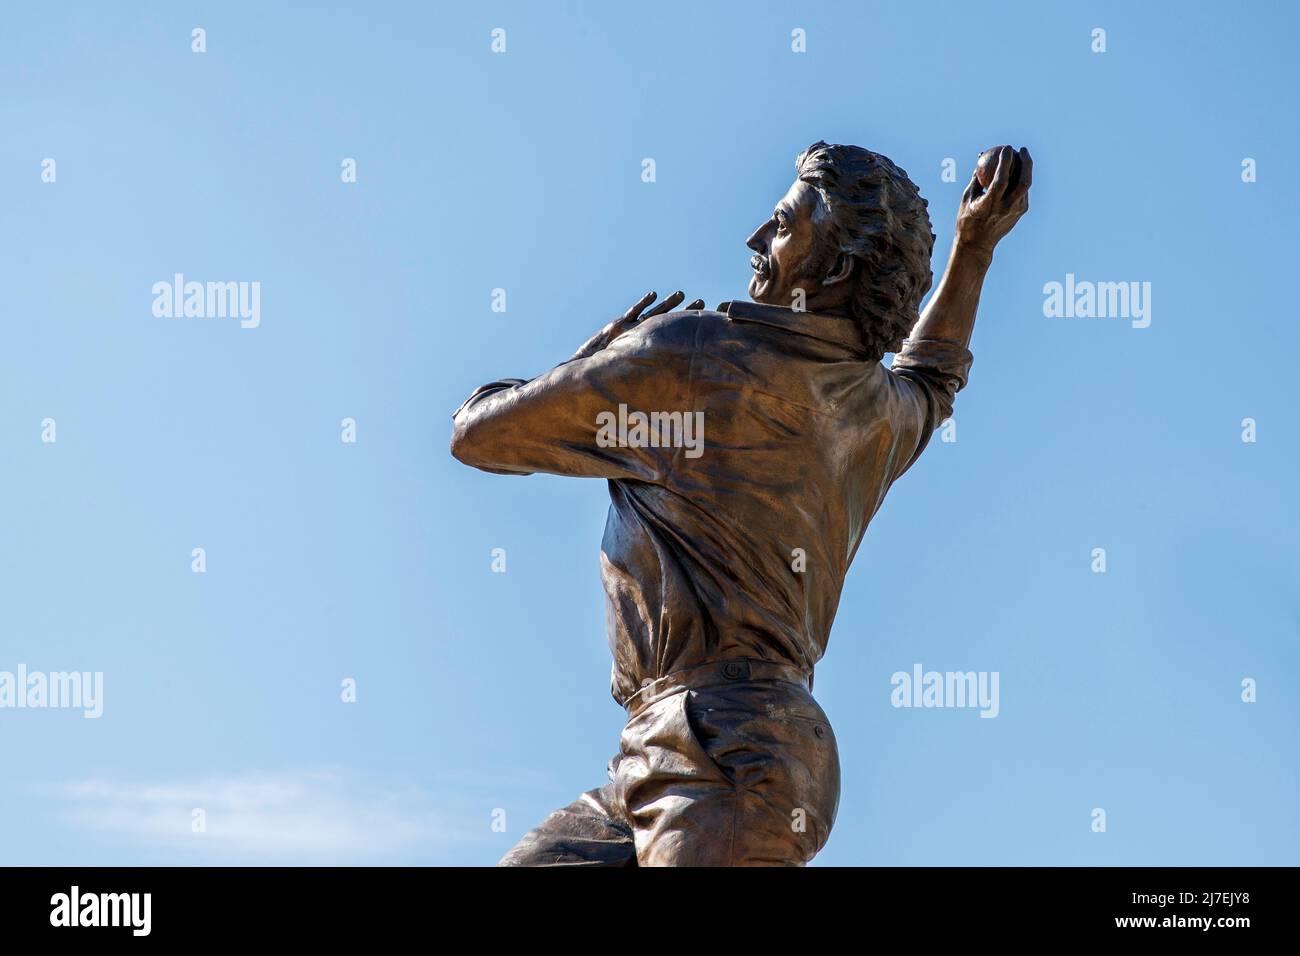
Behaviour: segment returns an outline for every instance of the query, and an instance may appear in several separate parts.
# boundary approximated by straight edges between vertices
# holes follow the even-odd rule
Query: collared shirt
[[[623,704],[647,681],[708,661],[747,658],[790,664],[808,673],[824,653],[847,571],[867,527],[891,485],[919,456],[934,429],[951,414],[954,396],[965,384],[973,356],[958,343],[909,339],[889,369],[866,353],[856,324],[850,319],[746,302],[729,302],[718,309],[671,313],[644,321],[590,358],[569,361],[533,380],[505,379],[479,388],[454,415],[453,451],[463,462],[505,474],[547,473],[608,478],[611,504],[601,552],[614,697]]]

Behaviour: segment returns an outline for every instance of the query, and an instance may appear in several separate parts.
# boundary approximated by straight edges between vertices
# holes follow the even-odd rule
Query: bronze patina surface
[[[890,486],[915,463],[966,381],[973,357],[968,349],[983,281],[995,247],[1027,210],[1033,163],[1027,150],[1001,146],[988,188],[973,175],[962,196],[946,271],[920,317],[918,307],[931,285],[932,232],[925,202],[908,176],[887,158],[859,147],[816,143],[797,157],[797,180],[748,241],[752,254],[751,302],[727,302],[712,311],[676,292],[648,314],[652,293],[593,336],[572,358],[537,379],[502,379],[477,389],[454,415],[452,454],[467,465],[502,474],[544,473],[608,478],[611,505],[600,557],[613,657],[612,692],[629,714],[605,784],[551,815],[501,860],[506,865],[803,865],[825,844],[839,804],[839,767],[834,734],[811,693],[813,668],[824,653],[847,570]]]

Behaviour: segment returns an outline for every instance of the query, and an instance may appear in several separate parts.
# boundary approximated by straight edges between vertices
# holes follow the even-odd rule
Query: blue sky
[[[1297,253],[1296,12],[1292,5],[844,3],[659,3],[647,5],[435,4],[74,4],[6,9],[0,34],[3,339],[0,350],[0,671],[102,671],[104,713],[0,708],[0,864],[492,863],[529,827],[603,778],[623,713],[610,698],[598,551],[608,498],[603,481],[485,476],[449,457],[450,412],[479,383],[544,372],[649,288],[718,302],[742,295],[749,273],[744,240],[790,183],[795,153],[816,139],[867,145],[905,167],[930,202],[940,269],[962,185],[941,180],[944,159],[957,159],[963,181],[982,147],[1028,144],[1036,160],[1031,212],[1000,248],[982,298],[971,383],[956,402],[957,441],[933,444],[875,518],[849,577],[816,692],[836,728],[844,774],[838,824],[817,864],[1299,864],[1300,633],[1295,365],[1300,336],[1287,293]],[[1000,673],[1000,715],[890,707],[890,675],[913,667]],[[199,281],[260,281],[261,323],[153,316],[151,286],[179,272]],[[1151,321],[1045,317],[1043,286],[1065,279],[1151,282]],[[491,573],[491,549],[506,548],[508,572]],[[357,421],[357,442],[340,441],[341,419]],[[207,53],[191,52],[193,28],[206,29]],[[507,312],[490,310],[492,289],[507,290]],[[192,809],[207,810],[207,832],[192,833]],[[506,53],[489,50],[494,27],[506,30]],[[206,549],[207,572],[191,572],[193,548]],[[1093,28],[1106,29],[1106,53],[1091,52]],[[806,30],[807,53],[791,52],[793,29]],[[339,700],[344,678],[356,680],[356,703]],[[1257,702],[1242,702],[1242,679],[1257,681]],[[643,158],[655,158],[657,181],[641,182]],[[357,182],[340,181],[346,157],[357,160]]]

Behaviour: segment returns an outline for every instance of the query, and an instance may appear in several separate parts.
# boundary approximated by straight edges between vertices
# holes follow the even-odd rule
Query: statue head
[[[749,295],[757,302],[845,316],[859,324],[867,346],[876,358],[899,349],[918,318],[920,303],[932,283],[930,260],[934,240],[926,203],[906,173],[886,157],[860,147],[816,142],[796,158],[797,178],[768,219],[748,239],[754,275],[749,284]]]

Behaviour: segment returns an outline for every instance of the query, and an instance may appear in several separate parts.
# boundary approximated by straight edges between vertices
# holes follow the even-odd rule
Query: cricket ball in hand
[[[975,171],[976,178],[981,188],[988,189],[992,182],[996,171],[1000,147],[993,147],[979,154]]]
[[[975,173],[978,182],[982,189],[987,190],[990,186],[996,174],[999,152],[1002,147],[993,147],[981,153],[977,161]],[[1009,186],[1014,186],[1018,180],[1019,172],[1019,155],[1012,149]]]

